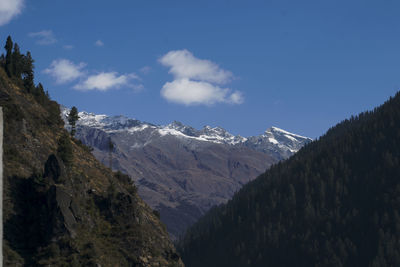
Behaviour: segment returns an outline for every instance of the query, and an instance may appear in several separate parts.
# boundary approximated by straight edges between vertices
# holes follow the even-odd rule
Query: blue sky
[[[400,84],[400,1],[371,1],[245,1],[241,0],[187,1],[164,0],[156,1],[102,1],[0,0],[0,39],[4,41],[9,34],[24,50],[30,50],[35,60],[35,81],[42,83],[53,99],[69,107],[75,105],[81,110],[112,115],[121,114],[157,124],[166,124],[174,120],[200,128],[205,125],[220,126],[235,134],[246,136],[257,135],[272,126],[315,138],[343,119],[381,104],[397,92]]]

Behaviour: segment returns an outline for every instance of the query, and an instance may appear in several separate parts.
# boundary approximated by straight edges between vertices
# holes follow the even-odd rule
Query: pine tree
[[[13,76],[12,75],[12,52],[13,44],[12,40],[10,36],[8,36],[5,47],[4,47],[6,51],[5,69],[5,70],[9,77]]]
[[[4,54],[1,54],[0,57],[0,67],[5,68],[5,58]]]
[[[47,98],[42,84],[40,83],[35,87],[34,88],[33,93],[36,99],[39,103],[43,105],[45,102]]]
[[[34,70],[34,64],[33,66],[34,61],[31,56],[31,53],[28,51],[26,56],[24,56],[23,65],[23,73],[22,71],[23,76],[24,86],[28,93],[32,93],[33,92],[35,88],[34,81],[34,73],[33,68]]]
[[[68,116],[68,121],[71,126],[71,135],[73,138],[76,132],[76,121],[79,119],[77,107],[73,106]]]
[[[67,164],[71,162],[73,157],[73,150],[69,136],[66,133],[62,135],[61,136],[58,141],[58,148],[57,150],[58,154],[64,162],[65,163]]]
[[[19,45],[16,42],[14,45],[14,50],[12,56],[12,75],[19,78],[21,77],[23,71],[24,63],[23,56],[20,51]]]
[[[35,94],[40,95],[44,95],[45,97],[45,92],[42,84],[40,82],[36,87]]]

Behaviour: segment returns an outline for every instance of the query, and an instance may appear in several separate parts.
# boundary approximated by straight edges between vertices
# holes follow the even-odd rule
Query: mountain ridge
[[[134,118],[130,118],[122,115],[110,116],[103,114],[97,114],[84,111],[80,111],[77,126],[86,126],[103,130],[109,133],[116,131],[121,131],[134,132],[143,131],[149,128],[157,131],[162,136],[170,134],[187,138],[192,138],[199,141],[212,142],[222,144],[252,146],[257,150],[266,150],[265,147],[260,148],[260,143],[266,144],[267,142],[270,147],[275,146],[279,147],[282,151],[281,159],[288,157],[289,154],[297,152],[305,142],[310,142],[314,139],[307,137],[292,133],[277,127],[273,126],[267,129],[261,134],[257,136],[242,137],[241,135],[234,135],[230,133],[225,129],[219,126],[213,127],[206,125],[200,130],[184,124],[178,121],[174,121],[166,125],[158,125],[138,120]],[[61,105],[61,110],[62,116],[68,128],[67,115],[71,109]],[[280,137],[278,142],[276,135]]]
[[[85,144],[93,147],[93,153],[103,164],[110,164],[108,143],[111,137],[114,147],[111,155],[113,168],[129,174],[138,186],[140,196],[154,209],[158,210],[161,215],[161,219],[167,226],[168,231],[173,238],[177,238],[193,223],[212,206],[224,203],[242,186],[266,170],[270,165],[290,156],[300,147],[311,140],[282,130],[278,128],[271,128],[259,136],[246,138],[238,135],[234,136],[221,127],[206,126],[199,130],[176,121],[164,126],[149,123],[121,116],[108,116],[85,112],[79,112],[81,119],[77,121],[76,136]],[[63,116],[65,121],[69,110],[63,107]]]

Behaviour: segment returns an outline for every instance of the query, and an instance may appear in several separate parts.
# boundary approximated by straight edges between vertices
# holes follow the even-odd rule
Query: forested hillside
[[[4,113],[4,266],[184,266],[168,237],[165,227],[160,221],[156,213],[143,202],[137,194],[137,189],[129,177],[121,173],[114,173],[95,159],[89,148],[73,137],[63,128],[64,124],[61,118],[59,105],[48,96],[41,84],[34,85],[34,65],[30,53],[22,54],[16,44],[8,37],[6,45],[6,55],[0,56],[0,104]]]
[[[226,204],[213,209],[188,231],[179,248],[186,266],[192,267],[201,266],[380,266],[400,266],[400,93],[378,108],[344,121],[332,128],[318,140],[307,145],[291,158],[275,165],[265,173],[245,186]]]

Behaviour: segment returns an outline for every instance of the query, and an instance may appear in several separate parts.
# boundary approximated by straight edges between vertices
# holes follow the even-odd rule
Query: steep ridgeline
[[[268,129],[263,135],[246,138],[239,136],[234,136],[223,129],[219,127],[212,128],[206,125],[201,131],[178,122],[174,122],[166,126],[159,126],[120,116],[109,117],[105,115],[97,115],[80,111],[76,135],[83,143],[92,147],[94,155],[105,164],[109,164],[108,142],[110,137],[114,143],[113,160],[113,168],[128,174],[134,179],[139,188],[139,194],[151,207],[160,211],[161,217],[172,237],[176,237],[182,234],[186,228],[192,224],[211,207],[226,202],[243,185],[263,172],[272,164],[291,155],[311,139],[286,132],[277,128]],[[64,107],[62,112],[65,119],[70,110]]]
[[[291,158],[273,166],[264,174],[245,186],[225,205],[212,209],[191,228],[180,242],[180,252],[187,267],[205,266],[231,267],[241,266],[400,266],[400,93],[372,112],[367,112],[338,124],[317,141],[307,145]]]
[[[5,117],[4,158],[4,266],[184,266],[168,237],[168,233],[151,208],[140,199],[129,177],[120,173],[113,173],[93,157],[89,149],[76,139],[71,139],[68,133],[63,127],[59,105],[50,99],[41,86],[35,87],[28,83],[24,83],[11,67],[5,72],[3,67],[9,63],[0,60],[0,104],[3,108]]]

